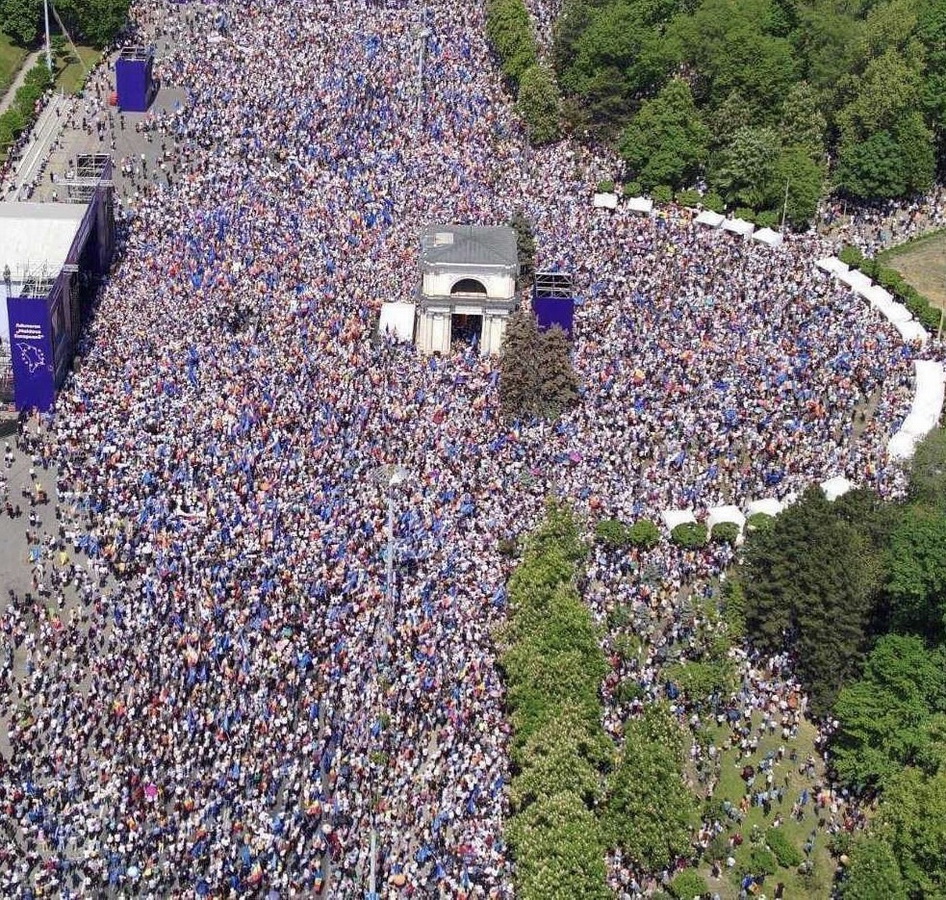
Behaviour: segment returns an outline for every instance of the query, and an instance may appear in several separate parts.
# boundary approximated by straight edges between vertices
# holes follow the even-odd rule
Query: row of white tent
[[[910,412],[898,431],[889,440],[887,449],[892,458],[902,460],[911,458],[919,441],[935,428],[941,418],[946,397],[946,373],[941,363],[930,360],[916,360],[915,365],[915,393]],[[923,346],[930,337],[922,324],[915,320],[907,308],[894,299],[893,295],[861,272],[851,268],[836,257],[827,257],[817,261],[816,266],[849,287],[883,315],[897,330],[905,342],[918,342]]]
[[[625,197],[624,205],[633,211],[645,214],[652,214],[654,206],[653,199],[641,196],[636,197]],[[600,208],[615,209],[618,205],[618,194],[611,192],[603,193],[599,192],[594,194],[592,203],[594,208]]]
[[[780,245],[783,239],[780,233],[768,227],[756,228],[754,224],[746,220],[736,217],[728,217],[710,210],[703,210],[694,218],[694,223],[711,228],[717,228],[752,239],[772,247]]]
[[[782,500],[772,497],[762,498],[749,502],[743,510],[735,505],[724,505],[707,510],[706,525],[710,533],[717,524],[726,523],[735,524],[742,533],[749,518],[759,513],[775,517],[798,498],[793,494]],[[696,524],[697,520],[694,511],[689,509],[667,509],[661,512],[661,517],[669,532],[681,524]],[[839,475],[825,481],[820,486],[828,501],[833,502],[851,490],[855,485],[843,476]]]
[[[913,316],[905,306],[894,299],[893,295],[861,272],[851,268],[836,257],[827,257],[817,261],[816,266],[849,287],[883,315],[897,329],[906,343],[917,341],[924,345],[929,336],[921,324],[914,320]]]

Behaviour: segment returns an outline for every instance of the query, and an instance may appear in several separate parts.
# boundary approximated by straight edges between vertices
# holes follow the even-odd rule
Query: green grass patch
[[[946,235],[946,228],[940,228],[925,233],[917,237],[880,252],[875,257],[878,262],[888,263],[900,256],[908,254],[914,251],[925,247],[930,244],[938,242]]]
[[[824,828],[818,827],[819,815],[814,803],[814,786],[818,776],[811,780],[799,773],[798,767],[810,754],[815,755],[813,743],[816,731],[812,724],[804,722],[795,741],[783,741],[779,730],[760,739],[757,751],[744,760],[737,746],[721,752],[719,780],[712,796],[717,801],[728,800],[737,807],[745,792],[745,784],[741,777],[741,769],[747,764],[758,765],[768,752],[784,745],[786,752],[783,760],[774,767],[774,785],[785,789],[782,803],[773,803],[771,814],[766,818],[762,807],[751,807],[740,822],[730,824],[725,834],[731,835],[737,832],[743,836],[743,845],[732,852],[737,864],[731,869],[724,869],[721,878],[712,880],[709,860],[701,865],[699,871],[707,880],[711,890],[719,893],[723,900],[735,900],[739,894],[739,880],[736,873],[748,870],[753,852],[761,856],[751,840],[754,829],[764,837],[776,816],[781,814],[783,822],[779,830],[785,842],[796,850],[804,858],[803,847],[813,828],[819,828],[811,858],[813,865],[813,876],[805,877],[794,867],[775,866],[775,872],[766,879],[764,894],[771,896],[778,881],[785,884],[785,896],[791,898],[827,899],[830,895],[835,864],[828,848],[828,835]],[[800,823],[790,816],[792,806],[805,787],[811,795],[804,818]],[[708,728],[712,742],[720,748],[730,734],[727,726]],[[798,761],[793,763],[788,759],[792,746],[797,750]],[[757,776],[756,787],[764,782],[764,776]],[[756,727],[762,719],[755,714],[753,721]]]
[[[70,53],[66,60],[66,64],[58,73],[56,77],[56,86],[67,94],[74,94],[82,88],[85,78],[85,72],[76,57],[74,53],[70,47]],[[101,58],[102,52],[92,47],[78,46],[77,50],[85,66],[85,70],[91,71]]]
[[[14,80],[16,74],[22,65],[28,54],[28,50],[14,44],[6,34],[0,32],[0,95],[4,94],[6,90]]]

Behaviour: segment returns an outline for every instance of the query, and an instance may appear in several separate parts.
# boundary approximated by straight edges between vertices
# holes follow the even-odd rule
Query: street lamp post
[[[382,660],[386,660],[388,645],[393,628],[394,580],[394,498],[393,489],[408,478],[410,472],[401,465],[392,465],[383,470],[382,481],[387,490],[387,520],[385,582],[385,598],[381,618],[381,634],[376,636],[375,659],[375,671],[376,681],[379,674]],[[370,840],[370,863],[368,900],[378,900],[377,887],[377,862],[378,842],[377,811],[375,803],[372,808],[372,820]],[[380,694],[378,711],[380,720]]]

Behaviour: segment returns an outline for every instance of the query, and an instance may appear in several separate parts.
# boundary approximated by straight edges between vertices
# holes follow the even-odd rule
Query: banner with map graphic
[[[10,330],[10,349],[14,379],[14,397],[16,410],[37,409],[43,412],[52,406],[55,397],[54,364],[50,317],[46,299],[8,297],[7,302],[8,318]]]

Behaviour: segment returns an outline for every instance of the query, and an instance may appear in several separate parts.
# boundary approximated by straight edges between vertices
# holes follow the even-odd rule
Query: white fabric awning
[[[626,206],[633,211],[644,213],[648,213],[652,212],[654,204],[650,198],[642,197],[630,197],[625,200]]]
[[[393,335],[399,342],[409,342],[413,340],[415,319],[415,304],[399,302],[387,302],[382,304],[379,325],[379,333],[383,336],[387,334]]]
[[[674,528],[681,524],[690,523],[696,523],[696,519],[692,509],[670,509],[662,511],[661,515],[667,528],[672,532]]]
[[[893,322],[894,326],[906,343],[918,342],[924,346],[929,339],[929,335],[925,328],[918,322],[914,320],[909,321]]]
[[[593,197],[593,208],[602,208],[615,209],[618,204],[618,198],[616,193],[595,193]]]
[[[740,218],[731,218],[724,220],[721,227],[725,230],[745,236],[749,235],[753,232],[755,228],[754,224]]]
[[[705,225],[712,228],[719,228],[725,220],[725,216],[710,210],[704,210],[697,215],[694,220],[695,223]]]
[[[773,497],[769,498],[761,498],[750,502],[746,508],[746,514],[747,518],[759,513],[765,514],[771,516],[776,516],[780,514],[783,509],[783,504],[776,498]]]
[[[859,292],[870,288],[873,284],[870,278],[858,270],[850,269],[847,271],[837,273],[838,280],[852,288],[854,290]]]
[[[816,261],[816,266],[820,269],[830,274],[838,274],[849,271],[849,266],[836,257],[826,257]]]
[[[781,244],[783,240],[782,234],[766,226],[755,231],[752,235],[752,239],[773,247]]]
[[[915,393],[910,412],[895,435],[888,442],[887,451],[893,458],[906,459],[912,456],[916,443],[928,434],[938,423],[941,418],[946,390],[946,376],[941,363],[930,360],[916,360],[915,365]]]
[[[715,525],[722,523],[729,523],[737,525],[741,534],[745,525],[746,517],[738,507],[734,505],[723,505],[723,506],[712,508],[708,510],[707,526],[711,532]]]
[[[848,492],[854,487],[853,483],[843,476],[839,475],[825,481],[820,486],[825,495],[826,499],[831,503]]]

